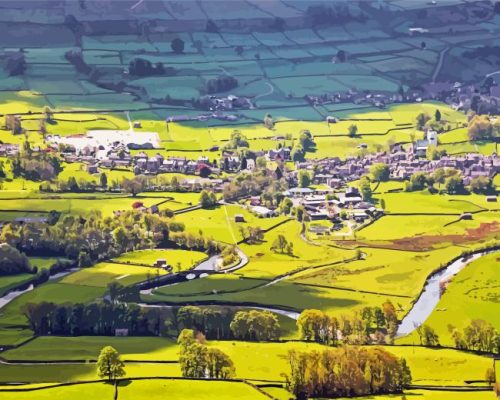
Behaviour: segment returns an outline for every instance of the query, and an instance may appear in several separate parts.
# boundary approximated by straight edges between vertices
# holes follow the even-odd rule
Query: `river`
[[[411,309],[402,320],[397,331],[397,336],[404,336],[409,334],[415,330],[418,326],[424,323],[434,310],[438,303],[441,297],[440,290],[440,282],[448,279],[454,276],[470,263],[478,259],[484,255],[494,251],[486,251],[476,253],[470,256],[460,258],[450,264],[444,269],[433,274],[429,277],[420,296]]]
[[[0,309],[2,308],[16,298],[23,294],[33,290],[35,285],[31,284],[27,289],[21,290],[13,290],[9,292],[0,298]],[[71,269],[57,273],[49,277],[48,281],[50,281],[61,278],[69,274],[78,270],[78,268],[73,268]]]

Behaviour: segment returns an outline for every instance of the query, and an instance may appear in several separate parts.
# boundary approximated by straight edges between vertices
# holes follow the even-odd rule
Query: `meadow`
[[[442,345],[454,346],[448,326],[452,325],[460,330],[464,328],[474,319],[483,319],[492,324],[496,329],[500,329],[500,321],[498,321],[498,310],[499,294],[498,289],[500,285],[498,270],[499,259],[498,252],[484,256],[473,262],[451,279],[438,304],[426,323],[435,329],[439,335]],[[414,333],[397,341],[401,343],[408,343],[418,341],[418,336]]]
[[[168,265],[172,266],[176,272],[179,270],[188,270],[200,262],[206,259],[207,255],[201,252],[175,249],[148,249],[146,250],[140,250],[123,254],[118,257],[113,259],[113,262],[141,265],[147,265],[152,266],[160,259],[165,259]],[[147,271],[152,273],[155,271]]]
[[[190,380],[188,384],[184,379],[170,379],[166,380],[153,378],[148,380],[126,381],[120,384],[119,391],[120,399],[129,400],[144,396],[151,400],[164,399],[166,392],[171,400],[181,400],[193,396],[201,396],[208,400],[226,400],[237,398],[244,400],[264,400],[268,398],[246,383],[232,382],[220,382],[194,381]],[[57,398],[69,398],[77,400],[91,398],[110,398],[113,394],[114,386],[103,383],[85,383],[69,386],[29,391],[22,393],[34,400],[47,400]],[[9,392],[1,391],[2,399],[8,400],[19,399],[22,395],[18,392]]]

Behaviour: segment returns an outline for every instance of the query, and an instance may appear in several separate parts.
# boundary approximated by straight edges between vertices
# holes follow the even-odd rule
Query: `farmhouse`
[[[256,214],[258,215],[256,216],[267,218],[272,217],[276,215],[276,212],[266,207],[262,206],[253,206],[255,207],[251,207],[251,211]]]

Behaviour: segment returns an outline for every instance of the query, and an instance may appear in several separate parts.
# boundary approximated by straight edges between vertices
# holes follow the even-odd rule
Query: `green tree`
[[[455,194],[464,192],[464,186],[463,181],[460,175],[458,173],[447,178],[445,182],[445,188],[448,194]]]
[[[183,40],[179,38],[176,38],[172,40],[171,44],[171,48],[172,50],[175,54],[179,54],[183,53],[185,45],[185,44]]]
[[[436,109],[435,114],[435,121],[440,122],[441,120],[441,113],[439,109]]]
[[[416,126],[418,130],[423,130],[425,126],[425,124],[432,118],[426,113],[421,113],[417,115],[416,120]]]
[[[485,176],[479,176],[471,180],[470,184],[470,188],[472,192],[480,194],[486,194],[494,192],[493,184],[491,179]]]
[[[106,188],[107,186],[108,181],[107,176],[105,173],[102,173],[100,176],[100,184],[102,188]]]
[[[468,135],[470,140],[474,140],[489,139],[493,137],[498,133],[493,129],[493,126],[488,116],[480,115],[475,115],[471,120],[468,125]]]
[[[348,136],[352,138],[356,137],[358,130],[358,129],[357,125],[353,124],[349,126],[348,131]]]
[[[420,344],[424,346],[434,347],[438,347],[440,346],[439,337],[438,335],[433,328],[428,325],[424,324],[422,324],[416,330],[420,340]]]
[[[201,207],[205,209],[214,207],[216,205],[217,201],[215,194],[215,193],[212,192],[207,190],[203,190],[200,194],[199,203]]]
[[[284,253],[284,251],[288,243],[288,242],[284,235],[280,234],[279,234],[273,242],[271,249],[272,251],[277,252]]]
[[[305,170],[299,170],[298,175],[298,184],[300,188],[306,188],[310,186],[311,182],[311,177],[309,172]]]
[[[107,378],[110,382],[119,378],[125,376],[125,365],[121,358],[119,353],[114,348],[110,346],[105,346],[101,351],[96,364],[98,376],[101,378]]]
[[[359,182],[358,187],[362,196],[365,201],[370,201],[372,197],[371,183],[368,177],[365,176],[361,178]]]
[[[384,163],[376,163],[371,166],[370,171],[374,180],[380,182],[389,180],[390,174],[390,170],[388,165]]]
[[[235,375],[235,368],[233,363],[229,356],[225,353],[219,349],[215,348],[209,348],[206,355],[207,359],[207,365],[208,377],[214,379],[232,379]]]

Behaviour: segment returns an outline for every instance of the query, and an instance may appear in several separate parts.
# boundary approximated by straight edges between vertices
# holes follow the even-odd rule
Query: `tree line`
[[[280,325],[276,315],[268,311],[255,310],[243,311],[236,311],[232,308],[217,308],[190,306],[180,307],[176,317],[178,329],[191,329],[201,333],[207,338],[216,340],[225,339],[240,339],[254,341],[266,341],[278,339],[280,334]]]
[[[276,315],[270,312],[258,310],[241,311],[228,307],[208,307],[186,306],[167,310],[159,308],[142,308],[125,302],[139,300],[139,289],[134,286],[124,286],[114,282],[108,285],[107,294],[104,301],[85,304],[56,304],[51,302],[27,303],[20,310],[26,318],[29,326],[37,335],[64,335],[77,336],[82,335],[115,336],[115,329],[128,329],[129,336],[157,336],[178,333],[184,330],[192,330],[210,340],[239,339],[253,341],[261,341],[278,340],[280,333],[280,326]]]
[[[287,388],[299,400],[305,400],[311,397],[318,398],[326,398],[349,397],[378,394],[401,393],[411,382],[411,372],[404,358],[399,358],[381,348],[375,347],[368,348],[345,346],[333,349],[327,349],[321,352],[316,351],[306,352],[289,351],[288,360],[290,367],[290,375],[285,375]]]
[[[177,341],[180,347],[180,355],[179,360],[182,376],[192,378],[229,379],[234,377],[235,373],[234,365],[229,356],[219,349],[211,347],[207,347],[204,343],[204,339],[203,335],[198,334],[193,330],[185,329],[180,332]]]
[[[457,328],[451,325],[448,328],[454,342],[456,348],[498,354],[500,354],[500,332],[498,332],[492,324],[484,320],[478,319],[474,319],[461,331]]]
[[[67,215],[52,224],[41,222],[19,224],[13,223],[5,224],[0,231],[0,241],[7,243],[28,254],[51,254],[64,255],[72,260],[77,260],[79,267],[86,267],[91,265],[95,262],[115,257],[122,253],[139,249],[154,248],[161,246],[175,245],[184,248],[205,251],[209,254],[219,253],[225,246],[211,238],[184,232],[185,226],[163,215],[147,213],[135,210],[121,212],[113,217],[103,217],[100,212],[94,211],[84,218],[71,215]]]
[[[357,345],[375,343],[392,343],[397,331],[398,321],[395,308],[390,301],[385,301],[381,307],[364,307],[361,311],[357,311],[349,315],[331,316],[319,310],[311,309],[304,310],[300,315],[297,321],[297,325],[302,339],[330,345],[336,345],[340,342],[347,344],[355,344]]]

